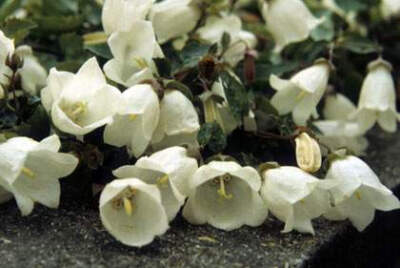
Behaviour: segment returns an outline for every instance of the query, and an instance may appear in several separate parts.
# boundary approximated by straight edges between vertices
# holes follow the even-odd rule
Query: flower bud
[[[298,166],[303,170],[307,172],[315,172],[319,170],[321,166],[322,158],[320,149],[319,145],[316,140],[310,137],[307,133],[303,132],[295,139],[296,147],[296,158]]]

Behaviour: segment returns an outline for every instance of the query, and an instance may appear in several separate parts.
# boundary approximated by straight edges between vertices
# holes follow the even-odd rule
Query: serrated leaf
[[[227,140],[220,126],[215,122],[211,123],[206,123],[202,125],[198,133],[198,134],[197,138],[200,145],[204,147],[207,147],[210,151],[214,153],[218,153],[223,151],[227,145]]]
[[[229,72],[225,71],[220,74],[220,76],[225,94],[231,111],[233,116],[239,121],[241,121],[242,117],[248,114],[249,108],[249,103],[247,93],[245,87],[233,76]]]

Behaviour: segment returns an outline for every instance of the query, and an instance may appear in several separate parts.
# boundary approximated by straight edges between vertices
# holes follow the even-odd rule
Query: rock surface
[[[103,228],[97,210],[64,196],[59,210],[51,210],[37,205],[33,214],[27,217],[21,217],[13,201],[0,206],[0,254],[2,267],[138,267],[286,267],[309,266],[313,258],[331,242],[349,232],[357,235],[347,222],[332,222],[322,219],[315,220],[314,225],[316,232],[315,236],[301,234],[296,232],[285,234],[279,233],[284,225],[270,216],[262,227],[254,228],[245,227],[229,232],[223,232],[208,226],[193,226],[185,222],[180,216],[172,222],[171,227],[167,234],[157,239],[150,245],[139,249],[126,247],[113,239]],[[400,157],[400,137],[395,134],[391,135],[379,132],[370,137],[371,147],[365,159],[382,179],[383,183],[392,188],[400,183],[400,167],[397,162]]]

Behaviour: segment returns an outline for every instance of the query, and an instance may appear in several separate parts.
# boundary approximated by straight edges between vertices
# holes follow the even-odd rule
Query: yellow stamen
[[[299,100],[303,98],[307,93],[308,92],[302,91],[297,95],[296,99]]]
[[[165,175],[157,179],[157,185],[164,187],[167,187],[167,184],[169,179],[168,175]]]
[[[129,117],[130,120],[133,121],[137,118],[137,115],[135,114],[130,114]]]
[[[30,169],[26,167],[22,167],[21,172],[26,176],[30,178],[34,178],[35,177],[35,173]]]
[[[226,193],[224,177],[219,177],[220,188],[218,189],[217,193],[222,197],[228,200],[232,199],[233,195],[232,194],[228,194]]]
[[[132,215],[134,210],[134,206],[132,202],[129,198],[124,197],[123,200],[124,208],[127,215],[130,216]]]
[[[358,200],[361,200],[361,195],[359,191],[357,191],[356,190],[355,195]]]
[[[137,64],[139,68],[144,69],[148,67],[148,65],[146,61],[144,59],[140,57],[136,57],[133,59],[136,64]]]

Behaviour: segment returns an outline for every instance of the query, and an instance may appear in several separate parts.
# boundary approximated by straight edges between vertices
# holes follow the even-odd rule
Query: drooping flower
[[[78,159],[70,154],[58,153],[61,145],[58,136],[54,135],[38,142],[26,137],[18,137],[10,139],[0,145],[0,186],[12,193],[23,216],[30,214],[34,207],[35,201],[51,208],[57,208],[59,204],[60,190],[59,178],[67,176],[73,172],[78,164]]]
[[[382,0],[381,2],[380,9],[383,16],[387,20],[393,17],[398,16],[400,15],[400,2],[396,0]]]
[[[102,223],[109,233],[113,235],[116,239],[129,246],[133,246],[140,247],[148,244],[154,240],[155,236],[164,234],[169,229],[167,216],[161,202],[161,198],[160,193],[157,187],[153,185],[149,185],[138,179],[134,178],[129,178],[125,179],[117,179],[108,184],[101,193],[99,209]]]
[[[296,167],[284,166],[283,167],[268,169],[263,172],[264,183],[261,189],[261,195],[272,214],[285,223],[285,226],[282,232],[289,232],[294,229],[301,232],[314,234],[314,230],[312,225],[311,220],[320,216],[328,210],[330,205],[328,192],[320,187],[320,180]]]
[[[337,159],[332,162],[327,174],[325,180],[335,186],[329,190],[332,195],[335,207],[329,210],[324,216],[329,219],[334,220],[343,220],[348,218],[356,228],[360,231],[364,230],[374,219],[375,209],[386,211],[400,208],[400,203],[396,196],[380,182],[378,177],[368,165],[359,158],[352,156],[345,156],[347,157]]]
[[[3,98],[4,96],[4,91],[2,87],[9,84],[9,78],[12,74],[12,70],[6,64],[6,59],[13,55],[15,49],[14,45],[14,41],[6,37],[2,31],[0,29],[0,85],[1,89],[0,91],[3,92]]]
[[[95,58],[91,58],[81,67],[77,74],[73,74],[68,72],[60,72],[55,69],[51,69],[47,82],[47,87],[41,91],[41,100],[44,107],[51,115],[52,121],[57,128],[64,132],[75,135],[84,135],[112,121],[112,117],[116,112],[120,104],[120,91],[116,88],[107,84],[104,76]]]
[[[160,116],[159,123],[152,138],[152,147],[158,150],[172,146],[187,145],[197,146],[197,134],[200,128],[198,115],[193,105],[189,99],[178,90],[169,90],[168,88],[165,92],[160,104]]]
[[[327,146],[332,150],[336,150],[342,148],[347,148],[357,155],[362,155],[368,147],[368,141],[364,136],[357,122],[349,119],[351,114],[353,114],[356,110],[355,105],[345,96],[339,93],[326,97],[323,112],[323,114],[326,120],[313,121],[313,123],[322,133],[322,135],[318,135],[320,142]]]
[[[151,140],[153,134],[158,124],[160,112],[159,102],[158,97],[151,86],[147,84],[142,84],[131,87],[122,93],[121,103],[119,107],[119,111],[114,116],[112,122],[106,126],[104,133],[104,142],[108,144],[120,147],[123,146],[127,146],[132,152],[135,157],[139,157],[147,148]]]
[[[242,225],[257,226],[262,224],[268,215],[268,211],[258,192],[261,186],[261,179],[258,173],[254,168],[248,167],[242,167],[238,164],[234,162],[229,162],[213,161],[208,164],[201,167],[194,174],[190,181],[190,186],[191,192],[183,211],[184,218],[193,224],[203,224],[207,223],[217,228],[225,230],[232,230],[241,227]]]
[[[319,145],[317,141],[309,136],[306,132],[302,132],[299,136],[295,138],[296,148],[296,158],[298,166],[303,170],[307,172],[315,172],[319,170],[321,166],[322,161],[322,157]]]
[[[162,44],[174,38],[179,37],[188,33],[194,29],[201,15],[201,11],[200,9],[193,0],[166,0],[154,4],[151,10],[149,17],[153,24],[154,29],[159,43]]]
[[[374,126],[377,121],[381,128],[388,132],[395,132],[397,129],[397,121],[400,120],[400,116],[397,112],[396,105],[395,85],[391,74],[392,68],[391,64],[380,58],[368,64],[368,73],[362,85],[357,111],[354,115],[357,119],[363,133]]]
[[[149,12],[152,6],[153,2],[152,0],[105,0],[102,11],[102,23],[105,33],[109,35],[115,32],[123,31],[127,31],[132,28],[133,22],[140,20],[144,20]]]
[[[277,53],[281,52],[288,44],[302,41],[307,39],[313,29],[322,23],[323,19],[318,19],[313,16],[304,3],[300,0],[272,0],[267,2],[262,0],[261,8],[262,14],[267,24],[267,29],[272,35],[275,42],[275,46],[274,51]]]
[[[223,86],[221,81],[216,81],[213,85],[211,91],[207,91],[199,96],[203,103],[204,110],[205,122],[210,123],[216,121],[219,125],[225,134],[229,134],[239,126],[239,124],[233,116],[228,103],[226,97]],[[224,101],[222,103],[216,100],[216,97]]]
[[[157,71],[152,59],[157,57],[161,57],[162,53],[156,41],[153,28],[151,22],[145,21],[134,21],[128,30],[121,32],[116,32],[111,35],[108,40],[108,44],[114,58],[108,61],[104,66],[104,72],[108,78],[124,86],[129,87],[139,83],[142,81],[153,78],[153,74]]]
[[[39,89],[43,88],[46,84],[47,72],[44,68],[39,62],[37,58],[33,55],[32,48],[28,46],[24,45],[19,47],[15,50],[15,54],[19,56],[23,62],[23,67],[17,72],[21,75],[22,89],[34,96],[37,95]]]
[[[313,115],[315,117],[319,116],[315,108],[321,99],[327,87],[331,67],[329,62],[324,59],[319,59],[312,66],[305,69],[292,76],[290,80],[281,79],[275,75],[270,75],[270,85],[278,92],[271,98],[271,103],[278,111],[282,115],[292,112],[292,116],[295,123],[299,125],[305,125],[307,120]]]
[[[189,180],[198,167],[196,160],[187,156],[186,148],[181,147],[170,147],[170,148],[160,151],[148,157],[142,157],[133,165],[120,167],[112,173],[119,178],[137,178],[149,184],[155,185],[159,188],[161,195],[161,200],[167,214],[169,221],[173,220],[184,202],[185,198],[188,193],[188,184]]]
[[[239,17],[235,15],[231,14],[232,15],[212,16],[208,17],[204,26],[198,29],[197,33],[199,34],[200,38],[207,41],[211,43],[219,43],[221,50],[221,45],[223,34],[225,33],[229,34],[230,38],[230,42],[229,47],[225,52],[223,56],[224,60],[232,66],[238,65],[236,64],[243,59],[246,51],[248,49],[254,48],[257,44],[257,40],[255,36],[251,33],[247,31],[242,30],[242,23]]]

